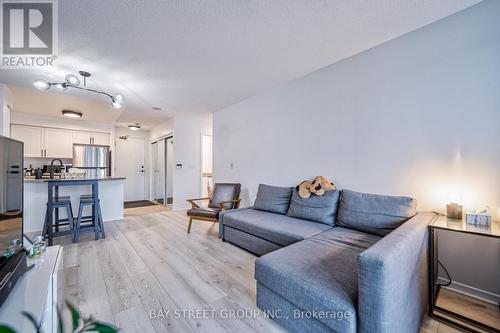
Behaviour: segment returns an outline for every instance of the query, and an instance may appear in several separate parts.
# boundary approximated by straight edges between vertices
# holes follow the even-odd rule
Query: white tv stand
[[[32,314],[36,318],[42,320],[42,328],[45,333],[57,333],[57,315],[56,306],[62,299],[59,288],[63,281],[62,272],[62,247],[58,246],[47,247],[46,251],[39,257],[32,259],[28,259],[28,265],[35,264],[33,268],[24,274],[17,282],[7,299],[0,307],[0,323],[8,325],[16,330],[20,333],[35,331],[33,326],[20,312],[26,311]]]

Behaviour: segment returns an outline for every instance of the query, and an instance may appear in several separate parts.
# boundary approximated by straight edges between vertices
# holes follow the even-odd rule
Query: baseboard
[[[496,294],[477,288],[468,285],[453,281],[450,286],[442,287],[466,295],[498,306],[500,303],[500,295]],[[438,283],[444,284],[448,282],[448,280],[442,277],[438,277]]]

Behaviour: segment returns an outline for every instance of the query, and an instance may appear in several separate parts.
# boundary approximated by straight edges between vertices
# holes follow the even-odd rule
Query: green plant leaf
[[[37,321],[32,314],[25,311],[21,311],[22,315],[26,317],[32,324],[36,330],[37,333],[41,333],[42,331],[40,327],[41,327],[40,323],[37,322]]]
[[[114,333],[118,332],[118,329],[112,326],[105,323],[98,322],[94,322],[84,331],[86,332],[90,332],[88,331],[103,333]]]
[[[57,314],[58,326],[58,333],[64,333],[64,326],[62,318],[62,311],[60,307],[56,307]]]
[[[2,325],[4,324],[0,325],[0,333],[18,333],[15,330],[10,327],[6,325]]]
[[[78,328],[80,321],[80,313],[76,308],[76,307],[72,305],[69,301],[66,301],[66,304],[71,313],[72,320],[72,324],[73,330],[76,330]]]

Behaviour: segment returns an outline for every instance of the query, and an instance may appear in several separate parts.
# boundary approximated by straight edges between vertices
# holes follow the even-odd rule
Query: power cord
[[[448,282],[444,283],[438,283],[435,285],[443,286],[447,286],[451,285],[452,281],[452,279],[449,273],[445,267],[438,258],[438,263],[443,269],[444,270],[448,280]]]

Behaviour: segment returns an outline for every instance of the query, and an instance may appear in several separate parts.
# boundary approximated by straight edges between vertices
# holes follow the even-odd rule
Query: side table
[[[470,332],[500,332],[499,328],[492,327],[485,323],[480,322],[474,319],[437,305],[437,300],[441,285],[436,283],[438,276],[438,239],[436,230],[443,230],[447,232],[455,232],[472,235],[495,238],[500,240],[500,223],[496,222],[491,222],[488,226],[467,224],[464,220],[449,219],[445,216],[441,215],[428,226],[429,234],[429,258],[428,262],[429,278],[429,316],[445,322]]]

